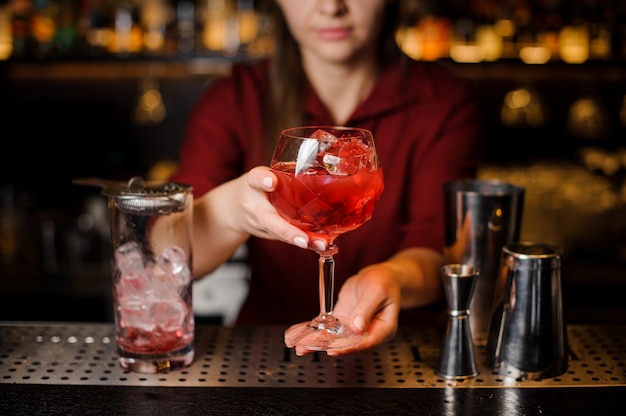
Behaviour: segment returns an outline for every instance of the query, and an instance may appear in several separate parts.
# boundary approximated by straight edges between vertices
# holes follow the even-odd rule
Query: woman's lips
[[[319,37],[326,40],[340,40],[345,38],[349,36],[352,31],[348,28],[329,28],[325,29],[321,29],[317,31]]]

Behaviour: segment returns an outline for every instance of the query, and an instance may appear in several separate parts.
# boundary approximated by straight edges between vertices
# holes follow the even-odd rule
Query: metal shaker
[[[505,246],[502,250],[502,262],[496,293],[486,350],[486,364],[497,372],[509,377],[525,379],[539,379],[555,377],[565,372],[568,364],[567,347],[567,336],[563,313],[561,279],[561,251],[558,247],[548,244],[529,242],[520,242]]]
[[[463,180],[446,183],[444,187],[445,207],[445,247],[446,263],[467,264],[474,266],[480,270],[470,307],[471,311],[470,319],[473,339],[476,344],[484,345],[486,341],[495,287],[500,264],[502,246],[519,240],[525,192],[525,188],[497,180]]]

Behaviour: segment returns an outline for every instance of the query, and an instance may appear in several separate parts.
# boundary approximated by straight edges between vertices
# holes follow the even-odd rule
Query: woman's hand
[[[398,320],[401,302],[401,287],[393,267],[390,263],[378,263],[361,270],[357,275],[353,276],[346,281],[339,292],[338,300],[333,313],[338,318],[355,333],[364,335],[364,341],[351,347],[326,351],[329,356],[338,356],[369,349],[385,341],[392,339],[397,330]],[[295,348],[296,355],[304,355],[314,351],[299,346]]]
[[[322,240],[310,240],[306,233],[281,217],[269,200],[268,193],[274,192],[278,178],[266,167],[259,166],[236,178],[220,185],[203,195],[194,202],[193,228],[193,246],[198,255],[194,255],[194,277],[199,278],[212,272],[231,257],[238,247],[252,235],[262,238],[282,241],[302,248],[324,250],[327,244]]]
[[[337,303],[334,309],[334,315],[358,334],[364,334],[364,341],[354,346],[339,350],[331,350],[326,353],[331,356],[338,356],[372,348],[394,337],[397,330],[400,308],[410,308],[428,305],[443,298],[443,289],[439,273],[444,262],[442,254],[431,249],[420,247],[414,247],[400,251],[386,261],[368,266],[347,280],[339,291]],[[296,347],[296,355],[304,355],[313,351],[300,347]]]
[[[238,180],[245,181],[241,191],[240,207],[241,213],[241,224],[246,232],[257,237],[283,241],[305,249],[307,248],[324,250],[326,246],[325,240],[316,240],[310,241],[309,237],[300,229],[291,224],[279,215],[269,200],[267,193],[275,190],[277,178],[268,167],[259,166],[252,169]]]

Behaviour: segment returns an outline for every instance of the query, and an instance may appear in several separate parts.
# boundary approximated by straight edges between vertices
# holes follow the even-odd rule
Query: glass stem
[[[335,263],[333,255],[338,252],[338,247],[331,242],[326,251],[319,252],[319,285],[320,307],[320,313],[316,320],[318,329],[337,330],[336,326],[340,325],[338,321],[332,316],[334,305],[334,281]]]

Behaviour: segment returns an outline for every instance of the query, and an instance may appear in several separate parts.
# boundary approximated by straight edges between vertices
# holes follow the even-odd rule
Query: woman
[[[247,242],[251,272],[250,290],[237,321],[239,325],[268,324],[290,325],[314,317],[319,311],[317,288],[317,256],[311,248],[323,246],[324,241],[309,241],[307,235],[281,218],[269,203],[266,192],[272,192],[277,179],[266,166],[281,129],[301,125],[347,125],[372,130],[385,176],[385,189],[371,220],[358,229],[339,237],[335,284],[340,288],[334,313],[355,331],[366,335],[365,341],[352,349],[329,351],[328,355],[339,355],[372,347],[394,336],[402,309],[403,315],[442,299],[439,269],[445,263],[442,254],[444,236],[442,183],[475,176],[480,154],[480,124],[476,106],[466,84],[435,64],[410,61],[399,49],[394,38],[400,2],[385,0],[276,0],[276,51],[269,60],[234,65],[231,75],[215,81],[199,100],[193,112],[180,156],[180,169],[172,179],[194,185],[194,275],[203,277],[229,258],[240,245]],[[296,354],[310,352],[297,346]]]

